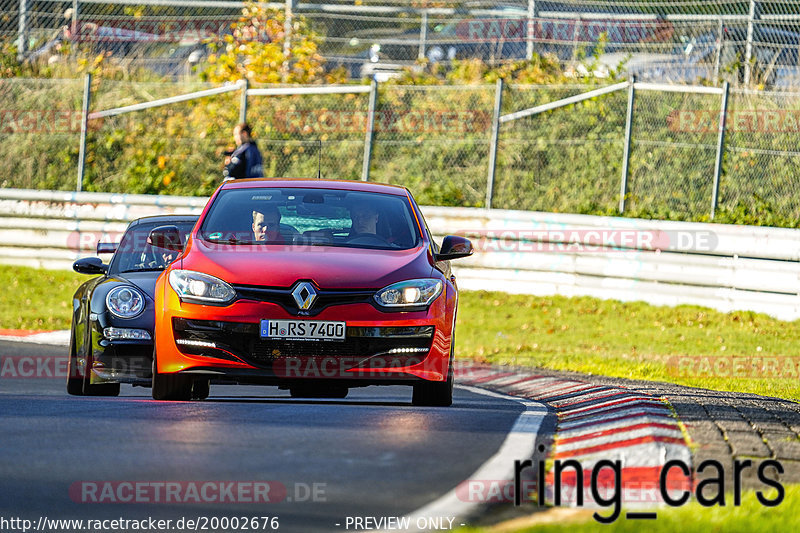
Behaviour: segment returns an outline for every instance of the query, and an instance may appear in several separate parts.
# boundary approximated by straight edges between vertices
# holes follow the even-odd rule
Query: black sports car
[[[110,263],[105,265],[99,257],[85,257],[74,262],[73,269],[79,273],[100,275],[80,285],[72,299],[73,310],[67,383],[67,392],[72,395],[117,396],[122,382],[149,386],[151,382],[154,322],[154,289],[156,280],[168,264],[177,257],[178,253],[150,245],[147,238],[153,229],[166,226],[176,226],[185,239],[199,217],[188,215],[164,215],[140,218],[130,223],[119,243],[98,243],[97,254],[114,253]],[[205,398],[208,394],[208,383],[199,382],[192,394],[196,398]]]

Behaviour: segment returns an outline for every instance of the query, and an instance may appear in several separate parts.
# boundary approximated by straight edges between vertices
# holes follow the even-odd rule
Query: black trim
[[[300,341],[264,339],[260,335],[260,329],[258,324],[186,319],[173,317],[174,341],[181,339],[215,342],[216,348],[176,344],[180,351],[189,354],[243,362],[253,366],[270,369],[275,360],[284,358],[327,357],[355,357],[365,360],[373,357],[390,355],[401,363],[407,359],[407,364],[414,364],[426,358],[430,352],[435,331],[435,326],[379,327],[347,327],[345,341]],[[394,348],[419,348],[425,351],[409,353],[389,353]]]
[[[328,307],[339,305],[347,305],[365,303],[371,303],[376,290],[370,289],[345,290],[321,289],[312,283],[318,295],[309,310],[299,309],[291,293],[299,283],[310,282],[309,280],[299,280],[289,288],[271,287],[244,285],[231,285],[237,293],[237,299],[244,299],[262,302],[273,303],[280,306],[287,312],[295,316],[315,316]]]

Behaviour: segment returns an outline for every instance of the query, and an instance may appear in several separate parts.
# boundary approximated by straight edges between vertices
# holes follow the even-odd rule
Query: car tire
[[[341,386],[297,385],[289,389],[292,398],[332,399],[343,399],[347,397],[349,390],[347,387]]]
[[[67,390],[68,394],[76,396],[118,396],[120,392],[120,383],[108,383],[92,384],[89,376],[85,368],[82,376],[78,374],[78,360],[73,341],[71,341],[67,373]],[[87,357],[87,368],[91,368],[91,360]]]
[[[191,398],[195,400],[203,400],[207,399],[210,393],[210,380],[204,379],[200,379],[193,382]]]
[[[153,360],[152,383],[152,395],[153,399],[161,401],[187,401],[192,399],[193,385],[193,380],[191,377],[179,374],[166,374],[157,372],[156,351],[154,348]]]

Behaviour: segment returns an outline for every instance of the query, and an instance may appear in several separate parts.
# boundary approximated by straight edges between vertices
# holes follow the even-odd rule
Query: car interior
[[[408,224],[409,217],[402,201],[394,199],[382,200],[374,195],[349,198],[347,192],[333,191],[324,193],[304,191],[291,194],[229,194],[219,199],[216,208],[210,213],[201,231],[201,236],[206,240],[214,242],[253,244],[253,212],[265,212],[276,208],[281,214],[279,229],[281,240],[271,244],[325,245],[382,248],[409,248],[415,244],[415,236]],[[378,212],[376,234],[354,234],[352,228],[351,211],[356,203],[367,201]]]

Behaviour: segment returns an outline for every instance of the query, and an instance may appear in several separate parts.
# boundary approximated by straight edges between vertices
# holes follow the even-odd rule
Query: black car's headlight
[[[172,270],[169,274],[169,283],[182,300],[197,301],[201,303],[224,304],[234,299],[236,295],[235,290],[227,283],[220,279],[210,275],[198,272],[187,270]]]
[[[416,279],[395,283],[380,290],[374,295],[375,300],[380,306],[393,308],[414,307],[422,307],[430,305],[441,293],[443,288],[443,284],[441,280],[433,279]]]
[[[143,311],[145,307],[145,297],[143,293],[134,287],[122,285],[114,288],[106,295],[106,306],[113,316],[125,319],[131,319],[140,315]]]

